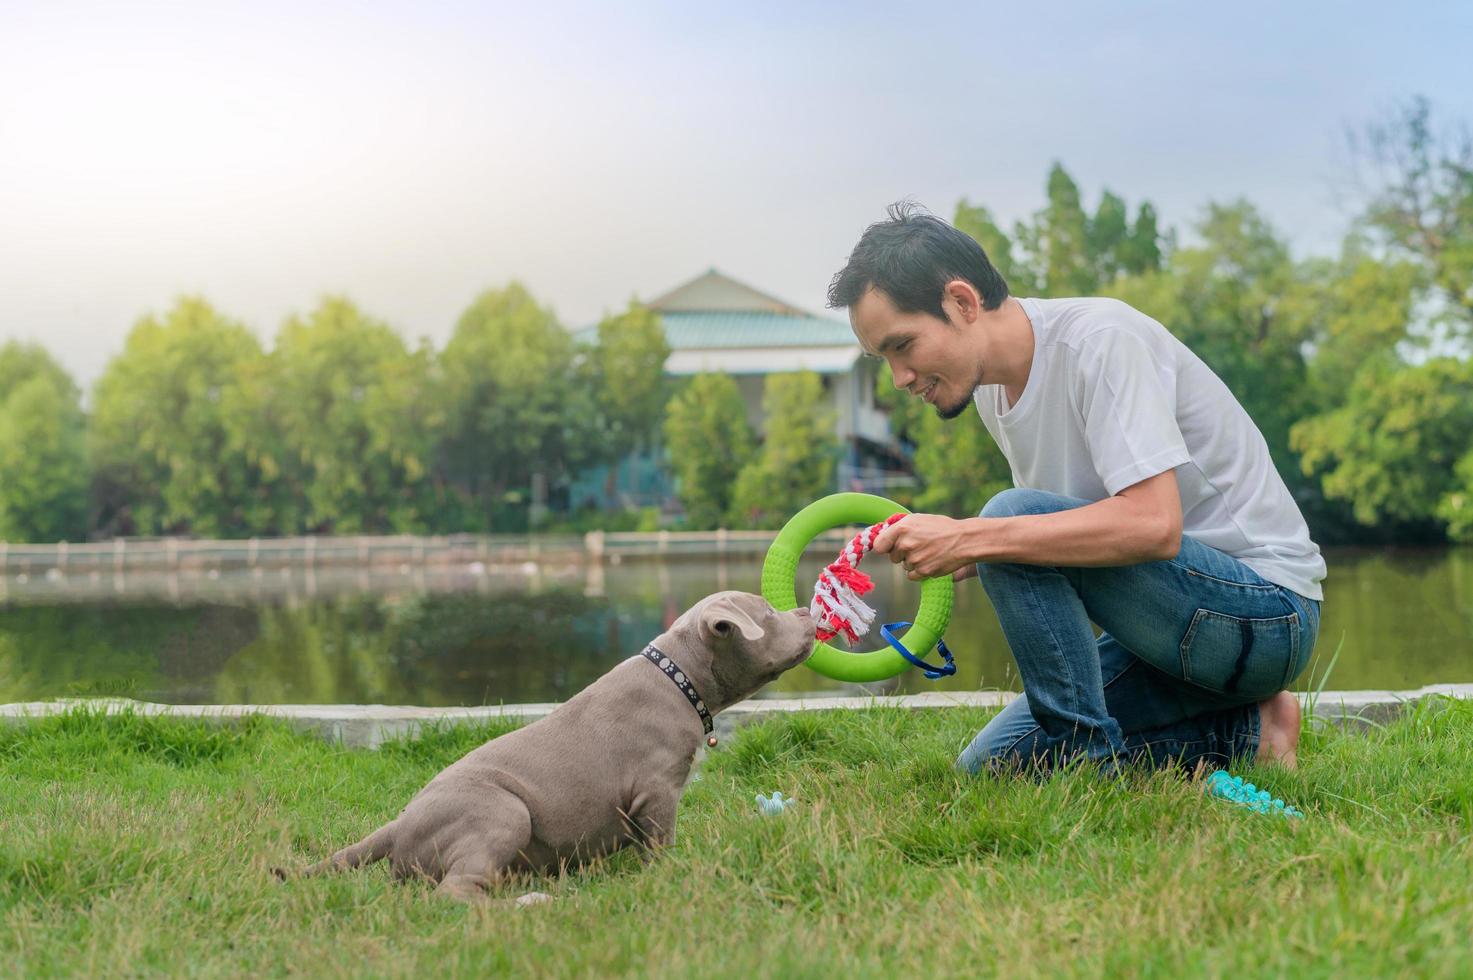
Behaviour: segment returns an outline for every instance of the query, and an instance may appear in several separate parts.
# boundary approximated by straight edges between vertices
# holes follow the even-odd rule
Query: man
[[[1317,636],[1325,564],[1253,421],[1212,371],[1158,322],[1115,299],[1016,299],[974,239],[909,205],[895,205],[888,220],[869,226],[829,290],[829,306],[848,309],[853,330],[866,352],[889,362],[895,386],[931,404],[942,419],[954,419],[973,404],[1010,465],[1015,486],[990,500],[975,519],[917,513],[883,531],[873,549],[904,565],[910,579],[978,574],[999,617],[1025,691],[989,723],[958,759],[968,772],[1001,766],[1052,765],[1080,756],[1111,766],[1124,759],[1194,768],[1248,757],[1293,767],[1300,723],[1298,701],[1284,690],[1305,667]]]

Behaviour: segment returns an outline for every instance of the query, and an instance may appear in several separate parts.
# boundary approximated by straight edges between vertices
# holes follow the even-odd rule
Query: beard
[[[948,406],[944,406],[938,402],[934,407],[937,417],[944,421],[948,421],[957,418],[972,404],[975,391],[982,383],[979,371],[979,377],[974,381],[970,391],[955,403]]]
[[[943,406],[939,404],[934,406],[936,414],[940,419],[949,421],[958,417],[971,405],[973,399],[969,396],[960,400],[953,405],[949,406]]]

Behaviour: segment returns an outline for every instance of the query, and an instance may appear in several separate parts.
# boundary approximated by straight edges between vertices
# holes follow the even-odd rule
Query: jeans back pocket
[[[1284,689],[1291,680],[1299,661],[1300,624],[1298,614],[1267,618],[1243,618],[1200,608],[1194,615],[1179,646],[1183,679],[1212,691],[1254,699],[1266,698]]]

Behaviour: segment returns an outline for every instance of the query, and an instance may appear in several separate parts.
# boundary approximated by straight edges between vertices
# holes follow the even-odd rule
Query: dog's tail
[[[285,880],[290,877],[308,877],[336,871],[349,870],[381,860],[392,850],[394,824],[390,823],[380,828],[358,842],[336,852],[330,857],[311,866],[296,872],[291,872],[281,868],[272,868],[273,873],[280,879]]]

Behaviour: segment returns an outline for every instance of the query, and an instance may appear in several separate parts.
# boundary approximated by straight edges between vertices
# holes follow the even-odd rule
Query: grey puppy
[[[438,882],[437,892],[463,900],[477,900],[505,873],[554,871],[635,843],[655,847],[673,841],[677,805],[697,753],[709,730],[709,716],[747,697],[809,656],[814,645],[815,627],[806,608],[779,613],[759,595],[723,591],[706,598],[687,611],[641,655],[627,659],[541,720],[485,743],[436,775],[390,823],[300,873],[307,875],[354,868],[388,857],[396,877],[420,876]]]

